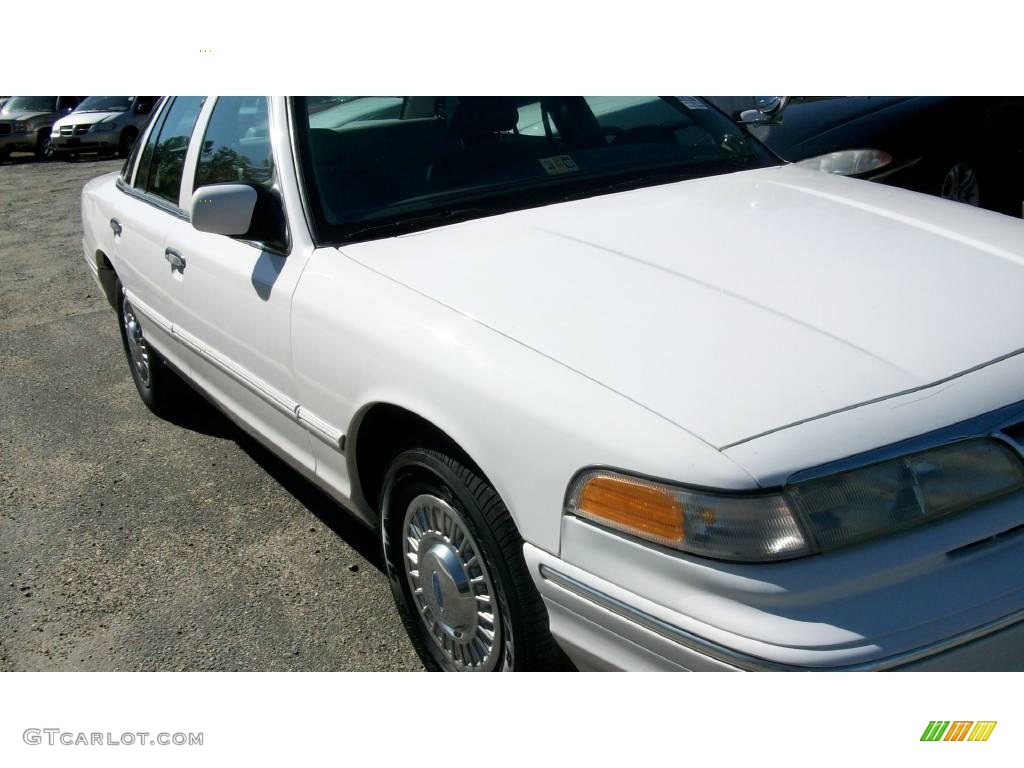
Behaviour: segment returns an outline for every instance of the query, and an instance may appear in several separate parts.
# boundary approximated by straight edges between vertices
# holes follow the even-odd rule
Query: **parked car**
[[[72,156],[84,152],[115,153],[122,157],[127,157],[139,134],[148,121],[153,108],[161,97],[155,96],[89,96],[73,112],[55,123],[52,130],[52,142],[55,153],[60,156]]]
[[[70,112],[78,105],[82,98],[77,96],[11,96],[0,110],[0,159],[4,159],[12,152],[33,152],[38,159],[47,159],[52,156],[51,129],[57,119]]]
[[[873,97],[794,97],[776,125],[751,126],[752,133],[783,158],[819,170],[873,180],[1021,217],[1024,203],[1024,144],[1019,127],[1024,119],[1024,98],[1014,97]],[[718,106],[733,116],[752,107],[752,97],[709,97]]]
[[[550,669],[570,660],[586,669],[1020,669],[1024,664],[1024,319],[1016,302],[1024,292],[1024,227],[1007,217],[932,197],[783,164],[726,116],[693,96],[588,100],[582,97],[404,97],[398,110],[322,128],[323,99],[173,97],[164,102],[123,171],[89,181],[82,193],[84,259],[116,312],[129,369],[141,398],[156,414],[174,413],[182,378],[379,534],[393,595],[413,644],[430,670]]]

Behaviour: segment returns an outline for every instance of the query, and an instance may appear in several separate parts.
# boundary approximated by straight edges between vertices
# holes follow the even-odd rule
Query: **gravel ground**
[[[0,670],[421,670],[394,608],[374,536],[198,397],[185,423],[164,422],[149,413],[135,394],[112,314],[81,257],[80,189],[90,177],[121,168],[118,160],[43,163],[17,158],[0,166],[0,638]]]

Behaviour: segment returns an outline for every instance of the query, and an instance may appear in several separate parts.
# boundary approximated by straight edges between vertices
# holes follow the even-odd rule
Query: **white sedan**
[[[167,97],[121,172],[94,179],[83,190],[84,257],[117,312],[129,367],[143,401],[159,415],[176,408],[182,378],[379,533],[392,589],[413,643],[428,669],[454,670],[578,668],[649,669],[1020,669],[1024,663],[1024,229],[1017,220],[915,193],[784,165],[725,116],[695,97],[315,97]]]

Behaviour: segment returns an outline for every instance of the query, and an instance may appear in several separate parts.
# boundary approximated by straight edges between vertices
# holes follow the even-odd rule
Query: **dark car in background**
[[[11,152],[33,152],[38,159],[47,159],[52,156],[53,148],[50,139],[53,124],[61,117],[73,111],[84,97],[79,96],[11,96],[0,109],[0,160],[6,159]]]
[[[773,124],[751,124],[748,129],[781,158],[824,171],[873,180],[1021,217],[1024,194],[1024,99],[1017,97],[915,97],[867,96],[863,97],[793,97]],[[734,118],[755,106],[754,97],[707,97],[714,105]]]

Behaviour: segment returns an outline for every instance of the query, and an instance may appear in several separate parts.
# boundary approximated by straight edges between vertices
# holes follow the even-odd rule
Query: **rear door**
[[[164,106],[146,139],[133,173],[118,184],[123,196],[115,216],[111,218],[110,225],[115,234],[114,264],[148,338],[167,360],[184,372],[189,372],[188,359],[172,334],[175,309],[179,304],[183,275],[168,262],[165,244],[168,227],[172,221],[180,221],[185,215],[179,206],[180,184],[190,137],[204,101],[203,97],[176,97]]]

